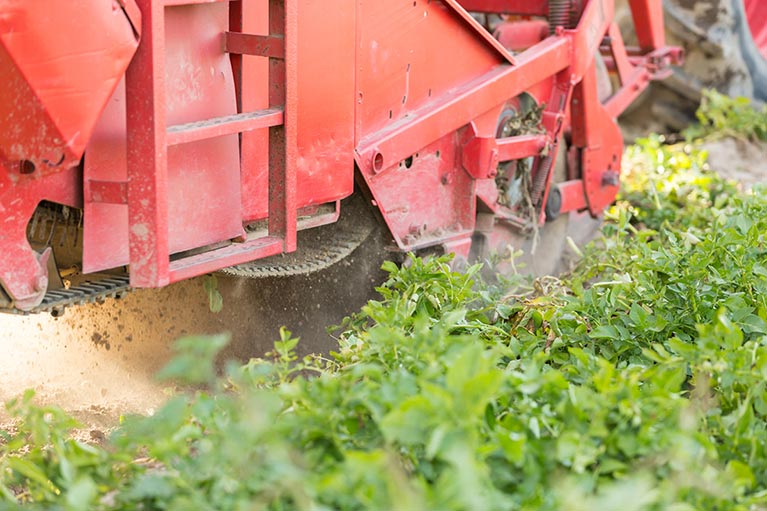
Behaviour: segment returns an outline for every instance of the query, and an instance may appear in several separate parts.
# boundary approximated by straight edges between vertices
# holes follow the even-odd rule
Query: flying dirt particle
[[[103,347],[107,350],[111,350],[111,346],[108,340],[108,338],[103,335],[99,332],[94,332],[91,337],[91,341],[98,347]]]

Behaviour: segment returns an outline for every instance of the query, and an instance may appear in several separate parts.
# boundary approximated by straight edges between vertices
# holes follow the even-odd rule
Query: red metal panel
[[[239,179],[239,152],[237,134],[172,147],[168,149],[167,178],[167,227],[158,226],[158,236],[167,236],[169,253],[175,253],[232,238],[242,234]],[[228,29],[227,3],[216,3],[166,9],[165,73],[167,121],[157,125],[180,124],[235,114],[236,110],[232,70],[228,57],[222,53],[221,34]],[[91,272],[128,264],[128,208],[121,205],[87,202],[85,206],[84,271]],[[106,181],[126,181],[128,177],[125,157],[126,149],[125,89],[121,86],[112,98],[94,133],[85,158],[85,178]],[[163,147],[140,144],[134,148],[146,152],[145,158],[153,158]],[[145,200],[140,189],[134,188],[138,193],[131,200]]]
[[[515,52],[524,50],[538,43],[544,39],[549,35],[549,23],[544,20],[527,20],[501,23],[495,30],[494,35],[504,47]]]
[[[504,64],[508,66],[508,53],[478,36],[480,28],[469,22],[455,8],[440,2],[397,0],[384,2],[358,1],[356,99],[357,151],[358,163],[373,195],[397,243],[404,249],[411,249],[451,239],[464,238],[473,231],[475,202],[473,180],[462,168],[455,131],[471,119],[463,112],[446,112],[445,107],[461,96],[461,89],[479,87],[478,76],[486,75]],[[420,118],[428,119],[421,132],[410,130],[411,137],[402,136],[397,130]],[[444,112],[450,116],[447,122],[430,125],[428,120],[435,112]],[[504,101],[498,98],[494,103],[478,106],[486,110],[474,112],[476,117]]]
[[[296,96],[300,98],[300,107],[295,110],[297,145],[296,176],[296,204],[299,208],[314,204],[329,202],[348,196],[353,191],[354,151],[355,68],[355,0],[314,0],[301,2],[296,22],[296,56],[299,69],[296,76]],[[264,133],[243,134],[243,208],[246,222],[268,216],[268,171],[267,146]],[[268,77],[267,59],[245,56],[243,60],[243,110],[247,111],[271,105],[283,104],[284,100],[269,102]],[[245,2],[243,31],[263,35],[268,32],[263,24],[269,7],[260,2]]]
[[[296,172],[297,192],[296,199],[298,207],[334,201],[350,195],[353,190],[354,165],[355,67],[355,51],[356,0],[304,0],[287,4],[297,4],[297,35],[296,108],[297,151]]]
[[[561,195],[561,205],[559,213],[562,214],[574,211],[581,211],[587,208],[588,204],[586,200],[584,184],[582,180],[570,180],[556,185]]]
[[[401,0],[360,0],[358,4],[358,21],[357,32],[359,53],[357,57],[357,142],[383,128],[392,126],[410,118],[420,107],[430,111],[435,109],[424,105],[433,104],[447,92],[491,70],[503,62],[503,57],[466,28],[463,20],[458,18],[453,10],[440,2]],[[390,160],[385,165],[397,164],[400,160]],[[425,142],[429,143],[439,138],[444,132]],[[459,116],[464,123],[467,117]]]
[[[582,148],[581,155],[582,177],[590,212],[595,216],[614,201],[619,189],[619,179],[623,146],[622,134],[615,120],[597,98],[597,79],[595,62],[591,65],[581,81],[576,87],[573,95],[572,118],[572,140],[574,146]]]
[[[129,18],[116,2],[95,1],[79,2],[12,0],[0,0],[0,81],[4,85],[0,100],[0,153],[8,160],[30,160],[41,173],[78,164],[94,126],[105,104],[117,85],[137,47],[137,36]],[[135,8],[132,0],[126,0],[126,6]],[[83,20],[87,20],[87,30],[83,30]]]
[[[377,204],[385,218],[394,237],[400,246],[407,249],[414,249],[450,239],[470,235],[473,230],[475,213],[474,180],[461,167],[457,144],[456,135],[452,134],[420,150],[411,160],[370,179],[370,188]]]
[[[268,130],[261,130],[242,134],[242,198],[243,220],[247,222],[264,218],[268,215],[268,178],[269,162],[267,156],[269,152],[268,137]],[[269,59],[245,55],[242,59],[242,73],[241,106],[242,111],[253,111],[269,107]],[[249,0],[242,3],[243,19],[242,31],[246,33],[266,35],[269,33],[269,0]]]
[[[743,0],[750,29],[755,42],[764,57],[767,58],[767,3],[763,0]]]

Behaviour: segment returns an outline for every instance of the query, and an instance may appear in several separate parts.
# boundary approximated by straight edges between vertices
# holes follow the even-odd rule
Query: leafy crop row
[[[295,359],[296,340],[284,329],[272,355],[216,373],[212,362],[226,337],[180,340],[180,354],[162,376],[192,384],[196,390],[173,397],[154,416],[127,418],[104,448],[83,444],[68,437],[73,422],[58,410],[32,406],[30,394],[7,405],[20,422],[16,432],[0,432],[0,494],[7,508],[49,509],[288,510],[672,510],[767,510],[767,194],[743,195],[705,169],[705,156],[693,145],[664,146],[659,139],[649,139],[628,151],[630,166],[623,199],[609,212],[603,239],[589,248],[581,264],[567,279],[512,292],[481,283],[476,266],[464,274],[451,273],[446,259],[420,260],[401,268],[387,266],[391,276],[380,290],[381,300],[372,301],[344,324],[334,356]]]
[[[706,136],[732,136],[763,141],[767,141],[767,106],[763,105],[757,109],[748,98],[740,97],[733,98],[722,94],[714,90],[703,90],[701,104],[696,114],[699,124],[691,127],[686,131],[689,138],[698,138]]]

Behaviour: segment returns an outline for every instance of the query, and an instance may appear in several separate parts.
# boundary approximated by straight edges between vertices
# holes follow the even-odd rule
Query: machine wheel
[[[701,89],[712,88],[731,96],[743,96],[759,102],[767,101],[767,4],[762,0],[714,0],[707,2],[696,2],[692,0],[663,0],[668,44],[682,46],[686,53],[686,61],[670,78],[653,84],[642,100],[635,102],[622,118],[623,123],[636,127],[636,132],[659,131],[679,131],[695,121],[694,113],[700,103]],[[628,44],[635,42],[630,11],[626,1],[622,0],[616,6],[617,18]],[[634,134],[629,130],[629,139]]]

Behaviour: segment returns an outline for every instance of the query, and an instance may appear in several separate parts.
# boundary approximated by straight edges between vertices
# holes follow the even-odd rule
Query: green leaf
[[[98,491],[96,484],[90,478],[82,477],[75,482],[68,490],[66,494],[66,501],[67,509],[73,511],[84,511],[92,509],[93,502],[97,495]]]
[[[17,456],[11,456],[6,459],[7,467],[16,472],[24,477],[42,486],[44,490],[58,494],[59,490],[47,476],[44,470],[40,467],[28,460]]]
[[[381,425],[384,435],[388,441],[408,445],[419,443],[426,443],[431,423],[438,418],[429,399],[421,394],[406,399],[398,406],[383,418]]]
[[[620,338],[620,334],[617,328],[611,325],[600,325],[593,330],[590,334],[590,337],[594,339],[602,339],[615,340]]]
[[[219,313],[223,308],[223,297],[218,289],[218,282],[216,276],[211,274],[212,275],[206,275],[203,280],[203,285],[206,292],[208,294],[209,306],[210,311],[214,313]]]
[[[756,483],[756,479],[750,467],[744,463],[736,460],[730,460],[726,466],[726,473],[732,478],[734,483],[738,488],[749,489]]]

